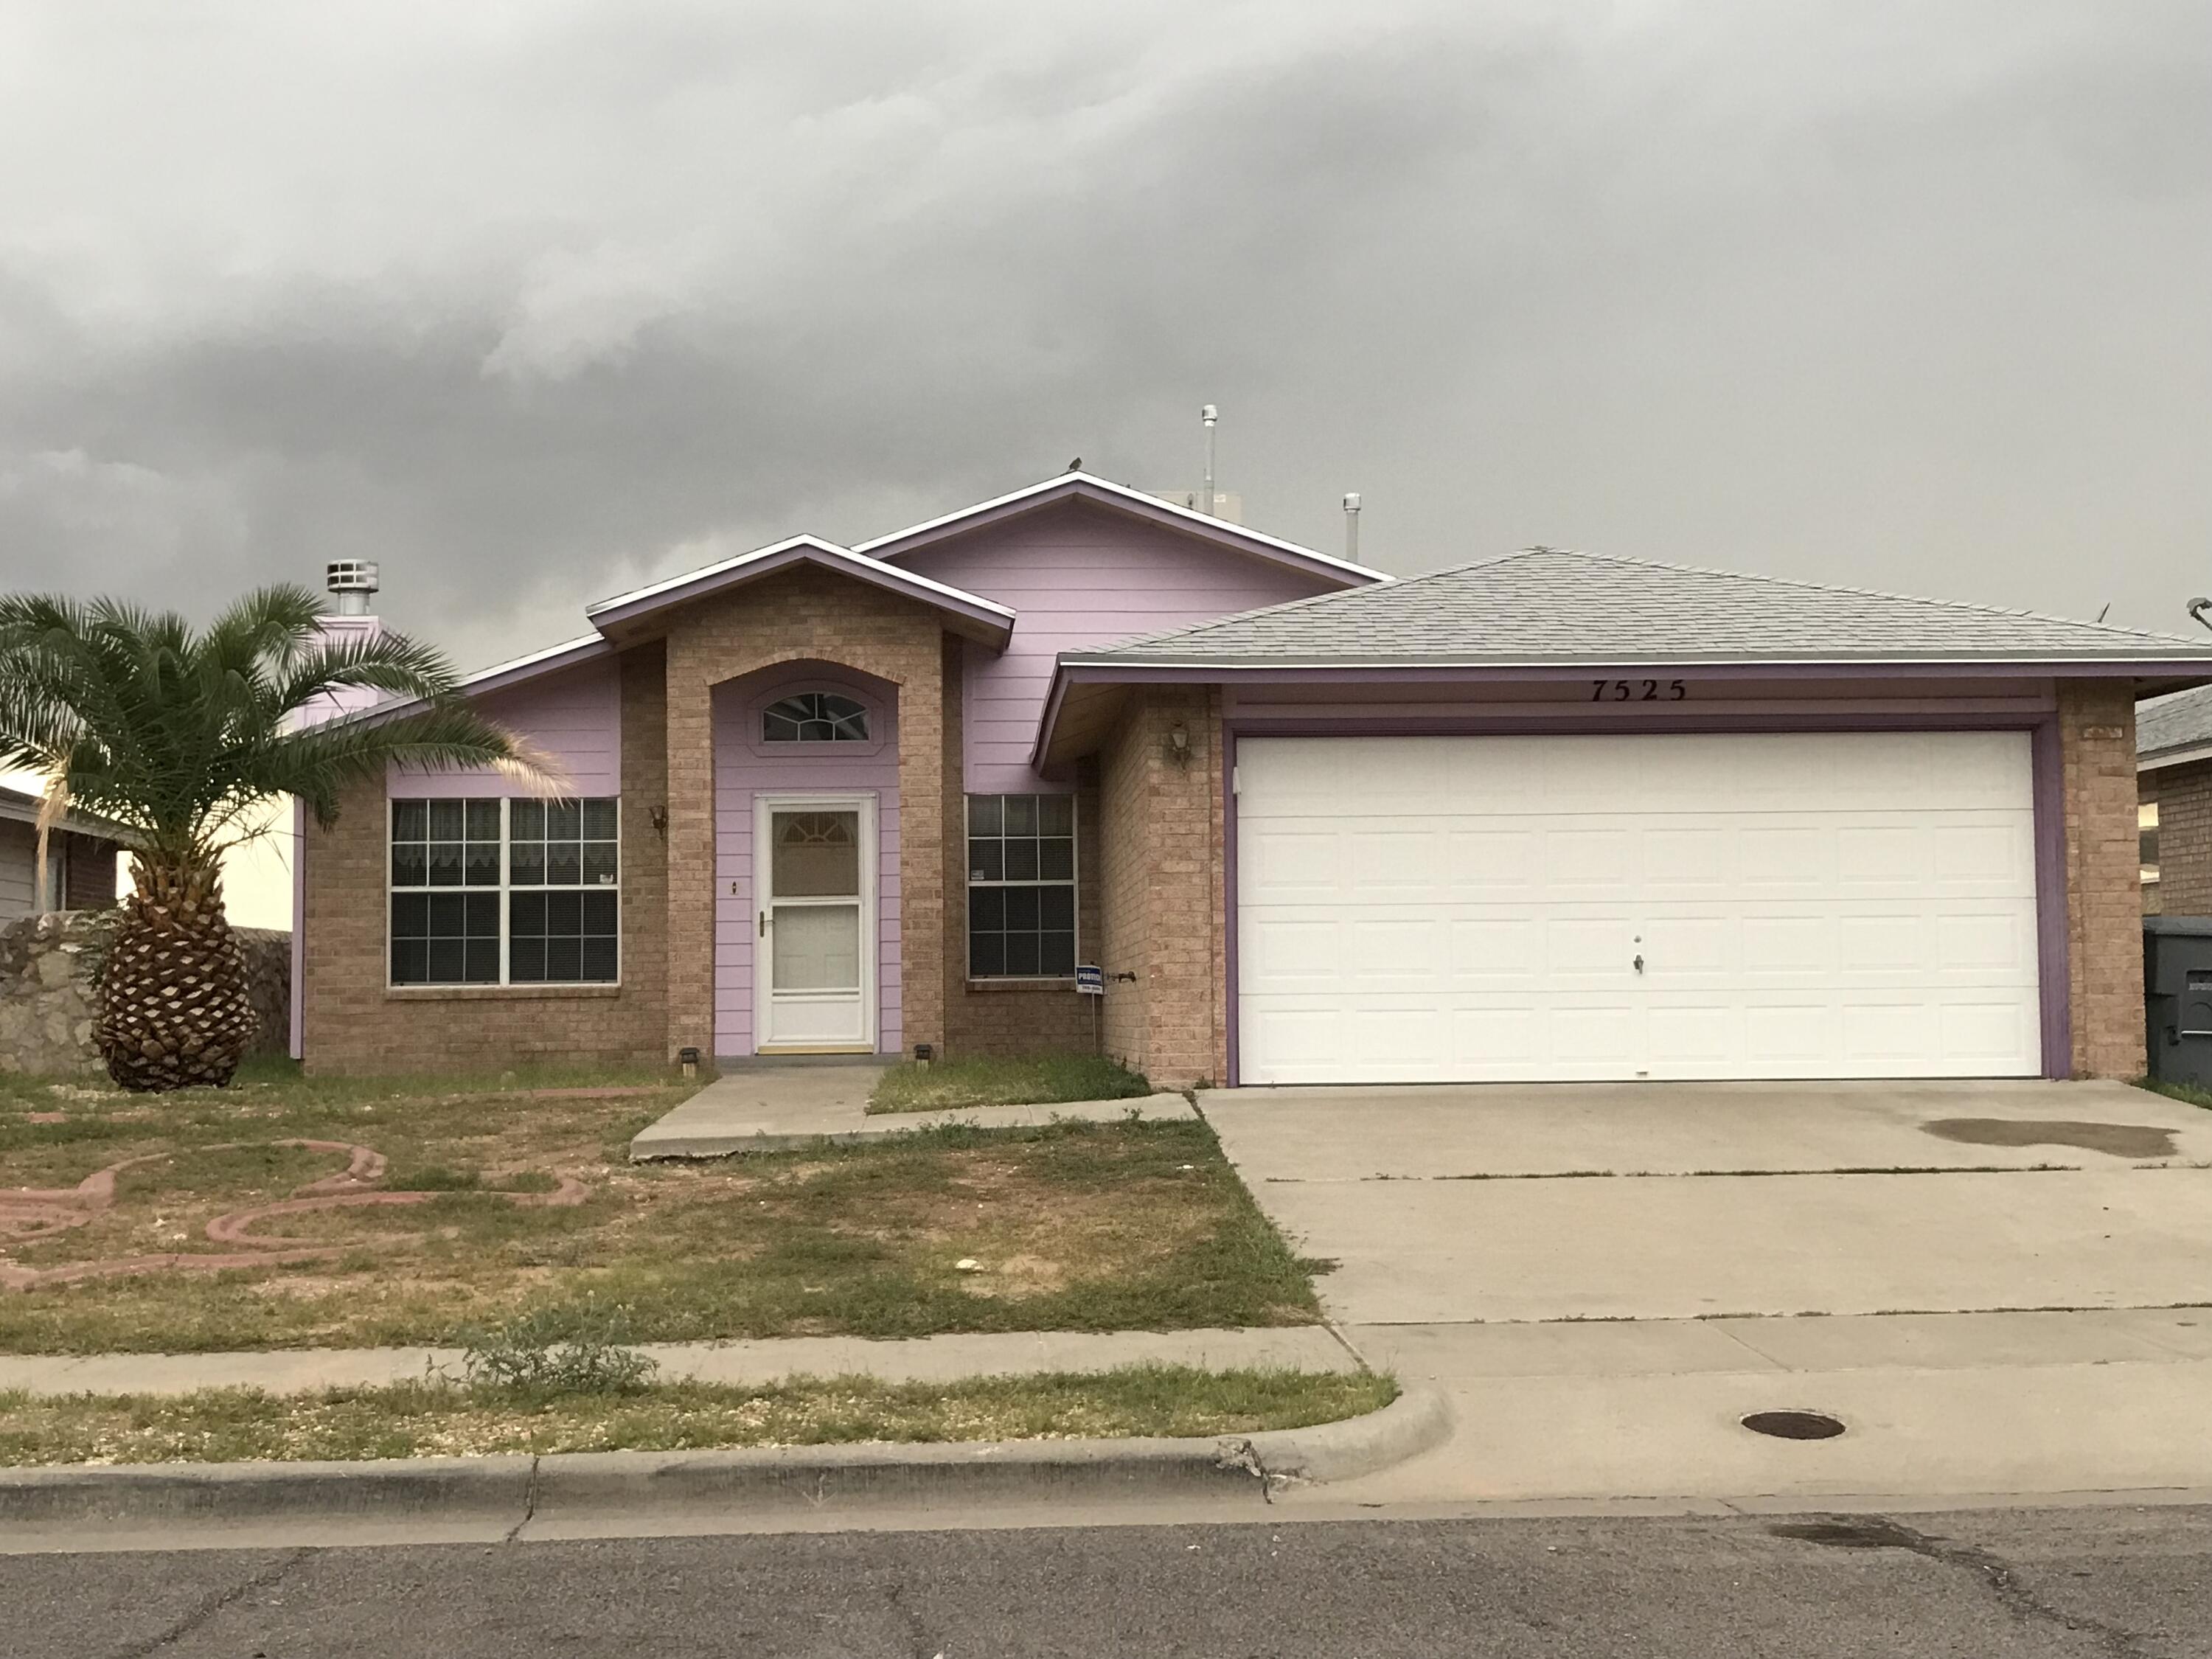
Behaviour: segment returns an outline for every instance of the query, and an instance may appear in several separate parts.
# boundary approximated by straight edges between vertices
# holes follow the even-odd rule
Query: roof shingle
[[[2138,757],[2151,762],[2166,756],[2212,746],[2212,686],[2196,688],[2139,703],[2136,718]]]
[[[1538,546],[1394,583],[1335,592],[1063,656],[1063,663],[1119,666],[1466,666],[1790,662],[2032,661],[2203,662],[2212,675],[2212,638],[2197,640],[1996,608]]]

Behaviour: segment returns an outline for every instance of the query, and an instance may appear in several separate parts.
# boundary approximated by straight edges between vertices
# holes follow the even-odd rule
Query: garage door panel
[[[1638,867],[1635,837],[1626,830],[1553,826],[1541,830],[1546,889],[1548,896],[1589,898],[1601,894],[1627,892],[1634,887]]]
[[[1247,1081],[2023,1074],[2039,1066],[2034,840],[2027,738],[2016,732],[1784,736],[1246,740],[1239,748],[1238,915],[1241,1061]]]
[[[1449,849],[1442,822],[1420,829],[1362,825],[1351,830],[1346,838],[1350,863],[1351,890],[1357,896],[1382,900],[1407,896],[1425,898],[1446,883]]]
[[[1276,825],[1254,825],[1241,830],[1238,878],[1241,891],[1255,903],[1335,896],[1344,888],[1346,863],[1341,836],[1334,830],[1296,830]]]

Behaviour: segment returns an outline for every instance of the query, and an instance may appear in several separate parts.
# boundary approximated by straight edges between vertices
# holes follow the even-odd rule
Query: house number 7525
[[[1666,681],[1647,678],[1640,680],[1614,679],[1592,681],[1592,701],[1681,701],[1686,696],[1686,682],[1679,678]]]

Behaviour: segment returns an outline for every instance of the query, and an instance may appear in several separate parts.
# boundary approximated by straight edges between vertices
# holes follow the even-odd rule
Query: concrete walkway
[[[853,1143],[950,1124],[988,1127],[1038,1127],[1056,1121],[1098,1121],[1190,1120],[1198,1115],[1181,1094],[1158,1094],[1140,1098],[868,1115],[866,1100],[886,1067],[874,1064],[745,1066],[728,1071],[634,1138],[629,1149],[632,1160],[718,1158],[744,1152],[775,1150],[823,1140]]]
[[[1202,1367],[1345,1370],[1357,1369],[1358,1360],[1328,1329],[1311,1327],[1150,1332],[953,1334],[900,1340],[819,1338],[637,1345],[659,1364],[663,1378],[741,1384],[771,1382],[796,1376],[866,1376],[889,1381],[945,1382],[985,1376],[1096,1371],[1146,1363]],[[459,1349],[385,1348],[378,1349],[76,1356],[0,1356],[0,1388],[48,1394],[174,1394],[218,1387],[252,1387],[276,1393],[419,1380],[434,1366],[459,1372]]]

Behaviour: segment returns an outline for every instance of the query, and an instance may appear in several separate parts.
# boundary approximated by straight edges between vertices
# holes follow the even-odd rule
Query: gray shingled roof
[[[2212,687],[2201,687],[2142,702],[2136,709],[2137,753],[2142,760],[2154,760],[2161,756],[2212,746]]]
[[[2212,638],[2185,638],[2013,611],[1540,546],[1400,581],[1328,594],[1062,656],[1062,662],[1091,665],[1293,666],[1493,665],[1896,661],[2202,661],[2212,675]]]

